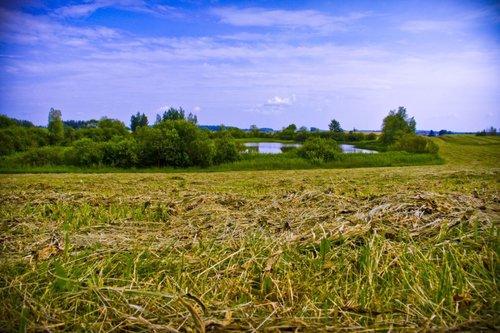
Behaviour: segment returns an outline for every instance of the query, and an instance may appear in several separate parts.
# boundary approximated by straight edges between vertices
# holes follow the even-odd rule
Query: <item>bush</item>
[[[215,152],[215,146],[212,140],[207,138],[203,139],[204,138],[199,138],[193,141],[187,148],[187,152],[192,164],[192,165],[206,167],[212,165],[214,160]]]
[[[223,136],[223,137],[215,139],[215,150],[214,163],[217,164],[232,162],[236,161],[240,159],[240,147],[228,136]]]
[[[436,154],[438,151],[438,146],[428,138],[422,136],[418,136],[414,134],[405,134],[394,144],[389,147],[389,150],[396,151],[404,151],[412,153],[429,153]]]
[[[47,129],[34,127],[30,128],[14,126],[3,128],[0,129],[0,142],[2,143],[0,146],[0,156],[8,155],[17,152],[26,151],[30,149],[48,145],[49,142]]]
[[[20,153],[11,155],[10,159],[10,163],[14,165],[18,165],[36,167],[51,165],[65,165],[65,152],[66,148],[61,147],[57,147],[47,146],[48,147],[33,148],[25,152]]]
[[[79,166],[93,166],[101,164],[103,160],[104,153],[101,145],[87,138],[85,138],[74,142],[73,147],[68,151],[66,155],[66,159],[67,163]]]
[[[314,137],[308,139],[297,151],[298,156],[309,160],[315,163],[319,163],[336,160],[342,152],[341,148],[337,145],[336,141],[329,139],[325,139]]]
[[[114,137],[111,141],[104,143],[102,147],[103,149],[103,163],[108,165],[117,167],[128,168],[136,166],[138,162],[138,145],[134,139],[126,139],[120,140],[119,137]]]

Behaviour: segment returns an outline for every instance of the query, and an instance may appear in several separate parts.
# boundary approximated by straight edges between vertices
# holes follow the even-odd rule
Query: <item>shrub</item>
[[[418,136],[414,134],[405,134],[394,144],[389,147],[389,150],[396,151],[404,151],[412,153],[429,153],[436,154],[438,151],[438,146],[428,138],[422,136]]]
[[[110,141],[102,144],[103,152],[103,163],[108,165],[125,168],[129,168],[137,165],[138,161],[138,146],[135,140],[130,138],[121,140],[120,141],[119,137],[115,137]]]
[[[29,128],[16,126],[10,126],[12,127],[0,128],[0,142],[2,143],[0,146],[0,156],[8,155],[16,152],[25,151],[29,149],[48,145],[49,142],[47,129],[33,127]]]
[[[60,147],[47,146],[45,147],[37,148],[33,148],[25,152],[15,154],[11,156],[10,162],[15,165],[30,166],[35,167],[51,165],[65,165],[65,152],[66,148]]]
[[[103,150],[101,145],[87,138],[82,139],[74,142],[73,147],[68,151],[66,155],[66,159],[67,163],[80,166],[92,166],[101,164],[103,160]]]
[[[230,136],[224,136],[214,140],[215,145],[215,149],[214,164],[218,164],[236,161],[240,159],[240,147],[232,140]]]
[[[298,156],[312,161],[316,163],[331,161],[335,160],[342,152],[341,148],[337,145],[336,141],[329,139],[325,139],[314,137],[308,139],[297,151]]]
[[[215,152],[215,146],[212,140],[207,138],[203,139],[204,138],[199,138],[193,141],[187,148],[187,152],[191,161],[192,165],[206,167],[212,165],[214,160]]]

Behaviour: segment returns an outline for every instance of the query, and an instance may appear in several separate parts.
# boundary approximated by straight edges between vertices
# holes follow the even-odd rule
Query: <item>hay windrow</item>
[[[380,330],[457,329],[498,329],[498,261],[499,191],[497,170],[467,170],[467,177],[457,177],[460,171],[435,168],[412,168],[412,176],[397,170],[357,171],[327,171],[164,175],[81,175],[21,176],[1,178],[0,296],[8,302],[0,310],[0,325],[8,331],[18,330],[22,322],[31,331],[164,331],[168,332],[211,331],[215,332]]]

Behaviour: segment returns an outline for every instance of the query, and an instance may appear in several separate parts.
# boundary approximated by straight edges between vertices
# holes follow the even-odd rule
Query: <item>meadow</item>
[[[194,332],[439,331],[500,331],[499,268],[500,184],[500,141],[498,137],[447,136],[432,139],[439,145],[442,164],[366,168],[168,173],[130,173],[0,174],[0,330],[8,332]]]

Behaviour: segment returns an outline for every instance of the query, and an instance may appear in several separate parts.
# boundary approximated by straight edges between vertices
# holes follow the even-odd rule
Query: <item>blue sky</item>
[[[144,111],[151,121],[166,108],[182,106],[186,111],[196,113],[201,124],[222,124],[247,128],[251,125],[279,129],[289,124],[326,129],[331,119],[338,119],[344,129],[379,129],[383,119],[390,110],[403,105],[416,120],[418,129],[476,131],[492,126],[500,128],[500,6],[494,1],[369,1],[155,1],[121,0],[55,1],[26,0],[22,1],[5,1],[0,4],[0,113],[46,126],[50,107],[61,109],[64,121],[105,117],[121,119],[128,126],[132,114]]]

